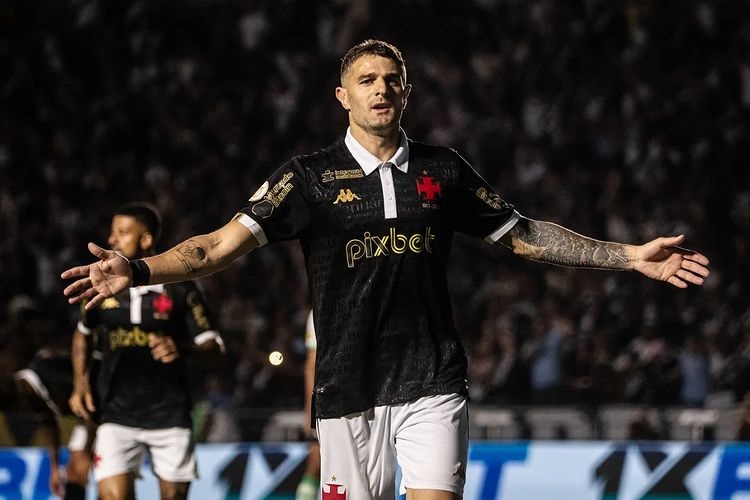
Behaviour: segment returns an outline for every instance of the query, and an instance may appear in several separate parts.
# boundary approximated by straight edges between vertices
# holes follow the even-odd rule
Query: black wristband
[[[148,285],[150,281],[150,269],[143,259],[136,259],[134,260],[130,260],[129,263],[132,273],[132,281],[131,286],[134,287],[139,286]]]

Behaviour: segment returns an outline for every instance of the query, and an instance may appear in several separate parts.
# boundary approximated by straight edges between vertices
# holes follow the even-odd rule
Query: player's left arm
[[[657,238],[642,245],[634,245],[596,240],[579,234],[551,222],[539,221],[520,216],[518,222],[499,240],[516,254],[531,260],[565,266],[619,270],[635,270],[652,279],[667,282],[678,288],[687,288],[689,284],[702,285],[709,272],[707,266],[710,262],[704,255],[678,246],[685,240],[684,235]]]

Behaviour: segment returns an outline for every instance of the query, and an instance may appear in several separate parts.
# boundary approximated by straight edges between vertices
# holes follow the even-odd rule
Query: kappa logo
[[[322,487],[322,500],[346,500],[347,498],[346,487],[336,482],[326,482]]]
[[[342,203],[346,203],[362,199],[350,190],[352,189],[341,189],[336,199],[333,203],[334,204]]]
[[[103,309],[112,309],[120,307],[120,303],[117,299],[113,297],[109,297],[103,301],[100,307]]]

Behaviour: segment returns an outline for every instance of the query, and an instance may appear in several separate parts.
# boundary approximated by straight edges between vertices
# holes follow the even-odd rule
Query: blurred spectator
[[[681,371],[682,379],[682,385],[680,395],[680,403],[692,406],[703,406],[706,397],[708,393],[710,381],[710,376],[709,361],[705,346],[704,340],[696,336],[690,335],[685,337],[683,347],[678,355],[678,359]]]

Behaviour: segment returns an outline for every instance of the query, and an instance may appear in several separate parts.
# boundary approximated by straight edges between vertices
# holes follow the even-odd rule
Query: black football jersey
[[[236,218],[253,229],[255,222],[268,242],[299,238],[305,255],[318,342],[314,404],[317,418],[334,418],[378,406],[405,402],[431,395],[452,393],[467,394],[467,358],[454,328],[445,267],[455,230],[484,238],[512,224],[517,215],[454,150],[408,141],[408,172],[392,168],[392,192],[395,197],[396,217],[384,217],[384,190],[378,169],[367,176],[342,140],[315,154],[294,158],[278,169],[248,202]]]
[[[191,404],[185,355],[170,363],[162,363],[153,359],[149,345],[149,334],[171,336],[181,352],[185,353],[199,335],[216,334],[211,316],[202,294],[193,281],[175,284],[134,287],[104,301],[92,311],[83,311],[78,328],[85,333],[95,330],[99,331],[102,356],[97,386],[101,422],[150,429],[191,426],[190,414]]]
[[[44,349],[36,353],[27,367],[17,372],[15,376],[25,381],[56,415],[71,415],[68,403],[73,387],[72,366],[69,349]]]

